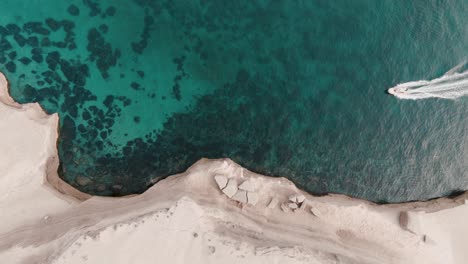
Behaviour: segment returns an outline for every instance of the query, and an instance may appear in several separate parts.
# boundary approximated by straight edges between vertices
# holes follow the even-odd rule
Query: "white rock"
[[[304,195],[300,194],[296,196],[296,199],[298,203],[300,203],[304,202],[306,198],[305,197]]]
[[[221,190],[225,188],[228,182],[228,180],[226,176],[220,175],[215,175],[214,178],[217,184],[220,189]]]
[[[229,180],[226,187],[222,190],[224,194],[231,198],[235,195],[238,190],[238,188],[237,183],[235,179],[229,179]]]
[[[297,195],[293,194],[295,195],[291,195],[288,197],[289,201],[294,202],[292,203],[297,203]]]
[[[321,215],[321,212],[316,208],[312,207],[310,210],[312,214],[318,217],[322,216]]]
[[[254,192],[247,192],[247,198],[248,204],[250,204],[254,206],[257,204],[258,200],[258,194]]]
[[[267,207],[270,209],[272,209],[276,207],[279,201],[274,197],[273,197]]]
[[[294,210],[298,208],[298,205],[296,203],[292,202],[288,204],[288,206],[289,208]]]
[[[239,187],[239,189],[244,190],[249,192],[253,192],[255,188],[254,189],[254,184],[249,180],[247,180],[243,182]]]
[[[247,201],[247,192],[244,190],[238,190],[232,197],[233,200],[243,203],[247,203],[248,199]]]
[[[305,200],[300,204],[299,208],[302,209],[304,209],[305,208],[307,204]]]
[[[281,204],[281,206],[280,206],[283,212],[289,212],[290,211],[289,207],[285,204],[283,204],[285,203]]]

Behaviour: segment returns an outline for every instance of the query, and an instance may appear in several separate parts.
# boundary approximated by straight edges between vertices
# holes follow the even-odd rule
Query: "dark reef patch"
[[[150,33],[152,29],[152,27],[154,23],[154,19],[150,15],[146,15],[144,18],[144,26],[142,34],[141,32],[140,41],[138,42],[132,42],[131,46],[132,46],[133,51],[138,54],[142,54],[145,48],[147,47],[149,38],[150,38]]]
[[[67,12],[71,15],[74,16],[78,16],[80,14],[80,10],[79,9],[76,5],[73,4],[71,5],[67,8]]]
[[[108,70],[117,64],[117,61],[120,56],[120,50],[117,49],[113,50],[111,44],[105,41],[105,40],[101,33],[95,28],[92,28],[88,33],[88,43],[87,48],[90,53],[89,59],[92,61],[96,61],[96,64],[101,73],[104,78],[108,78]]]
[[[15,73],[16,71],[16,64],[14,62],[10,61],[11,62],[8,62],[5,66],[7,70],[11,73]]]
[[[83,0],[83,3],[90,9],[89,16],[93,17],[99,15],[102,11],[99,4],[99,1],[87,0]]]

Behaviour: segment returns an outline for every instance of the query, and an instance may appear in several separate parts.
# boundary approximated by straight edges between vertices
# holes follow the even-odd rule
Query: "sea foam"
[[[395,96],[401,99],[411,99],[415,100],[419,99],[434,98],[455,99],[463,96],[468,95],[468,69],[465,68],[468,66],[468,61],[465,61],[459,64],[440,77],[432,80],[425,80],[413,81],[399,84],[391,88],[398,90],[405,90],[405,93],[394,93]]]

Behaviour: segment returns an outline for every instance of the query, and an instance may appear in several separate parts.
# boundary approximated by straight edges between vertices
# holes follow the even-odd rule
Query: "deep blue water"
[[[385,93],[386,89],[402,82],[436,78],[468,57],[468,1],[372,1],[265,0],[235,1],[181,0],[167,1],[147,0],[119,1],[1,0],[0,5],[0,69],[9,78],[12,96],[20,102],[38,102],[49,112],[59,112],[61,120],[59,148],[61,177],[83,191],[101,195],[122,195],[142,192],[160,178],[183,171],[201,157],[215,158],[228,157],[251,170],[265,174],[288,177],[301,187],[313,193],[337,192],[377,201],[393,202],[432,198],[468,188],[468,167],[468,97],[455,100],[432,99],[416,100],[399,100]]]

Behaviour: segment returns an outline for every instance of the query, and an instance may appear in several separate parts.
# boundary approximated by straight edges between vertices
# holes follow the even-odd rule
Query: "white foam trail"
[[[463,68],[467,61],[464,62],[451,69],[441,77],[429,81],[425,80],[415,81],[399,84],[391,89],[402,91],[405,91],[402,93],[396,93],[392,95],[402,99],[411,99],[415,100],[417,99],[434,98],[455,99],[468,94],[468,70],[461,72],[456,72]]]

